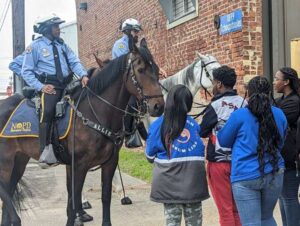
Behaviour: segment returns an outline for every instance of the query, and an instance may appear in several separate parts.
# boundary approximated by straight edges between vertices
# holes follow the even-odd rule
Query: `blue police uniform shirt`
[[[22,65],[23,63],[25,52],[23,52],[23,53],[14,58],[12,62],[9,65],[9,69],[14,72],[17,76],[21,76]]]
[[[52,41],[43,36],[32,42],[30,46],[26,48],[23,64],[21,73],[23,78],[29,86],[39,91],[41,90],[44,85],[35,77],[35,74],[42,76],[56,76],[56,71],[53,50]],[[67,77],[69,73],[69,70],[67,62],[63,53],[64,52],[68,59],[71,70],[76,74],[81,77],[87,75],[85,68],[81,64],[79,59],[74,53],[65,43],[55,40],[54,42],[58,50],[61,67],[64,77]]]
[[[116,41],[112,49],[112,59],[114,59],[121,56],[126,54],[129,53],[129,49],[128,42],[129,39],[127,35],[124,35],[122,38]]]

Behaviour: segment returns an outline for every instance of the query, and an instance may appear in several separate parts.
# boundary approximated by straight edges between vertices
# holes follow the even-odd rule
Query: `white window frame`
[[[167,29],[171,29],[177,26],[195,18],[198,17],[199,8],[198,5],[198,0],[195,0],[195,6],[194,4],[195,10],[191,11],[192,12],[187,12],[183,15],[177,18],[174,18],[173,15],[174,12],[173,5],[174,0],[160,0],[160,2],[164,11],[168,10],[172,10],[172,15],[169,17],[172,17],[172,20],[169,20],[167,15]],[[172,7],[167,9],[163,7]],[[164,4],[161,3],[163,2]]]

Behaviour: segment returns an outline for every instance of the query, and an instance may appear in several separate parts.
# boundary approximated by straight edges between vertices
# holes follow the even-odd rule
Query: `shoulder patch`
[[[27,53],[31,53],[32,49],[32,46],[28,46],[25,51]]]
[[[121,42],[118,46],[119,49],[124,49],[125,47],[126,46],[122,43]]]

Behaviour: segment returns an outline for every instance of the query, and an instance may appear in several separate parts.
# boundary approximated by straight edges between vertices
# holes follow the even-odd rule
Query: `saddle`
[[[23,93],[25,97],[15,108],[8,119],[4,127],[0,129],[0,137],[5,138],[32,137],[39,138],[39,120],[40,98],[35,91],[35,90],[29,87],[23,87]],[[71,164],[71,156],[64,149],[62,144],[62,140],[66,138],[70,130],[71,124],[72,122],[73,110],[63,96],[62,100],[57,103],[56,108],[56,114],[54,119],[52,123],[51,130],[50,140],[53,147],[55,156],[60,163],[67,164]]]

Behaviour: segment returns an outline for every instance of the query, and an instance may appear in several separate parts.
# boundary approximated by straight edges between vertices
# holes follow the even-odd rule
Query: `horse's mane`
[[[0,100],[0,119],[1,117],[0,124],[0,131],[1,131],[5,124],[8,118],[16,107],[24,98],[22,95],[18,94],[14,94],[14,95],[7,98],[3,100]]]
[[[119,76],[124,74],[126,69],[127,63],[127,58],[128,54],[126,54],[112,60],[105,60],[105,65],[102,70],[95,71],[98,69],[96,68],[90,68],[88,71],[88,76],[90,79],[88,85],[91,90],[98,95],[101,95],[105,90],[107,88],[113,84],[113,83]],[[154,74],[158,77],[158,67],[154,60],[152,55],[147,47],[139,47],[139,52],[141,56],[145,63],[152,67]],[[71,95],[72,99],[76,100],[79,96],[79,94],[82,90],[81,86],[74,90],[74,91]],[[94,73],[96,73],[91,79],[90,77]]]
[[[159,73],[159,68],[155,61],[154,60],[154,59],[149,49],[146,47],[141,46],[139,49],[139,51],[141,55],[141,56],[146,63],[147,64],[151,66],[153,70],[154,75],[156,75],[158,79]]]
[[[116,80],[119,76],[124,74],[126,69],[127,63],[127,55],[129,54],[126,54],[112,60],[101,70],[98,70],[95,75],[90,80],[88,85],[90,89],[98,95],[99,95]]]
[[[185,78],[185,82],[187,85],[189,81],[190,82],[193,83],[197,81],[195,81],[194,70],[195,65],[199,62],[199,59],[196,60],[186,68],[185,74],[186,74]]]

